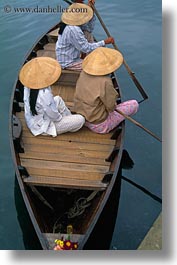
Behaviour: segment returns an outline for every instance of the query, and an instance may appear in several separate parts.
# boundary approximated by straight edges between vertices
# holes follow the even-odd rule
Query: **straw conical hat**
[[[73,3],[75,4],[70,5],[68,9],[64,12],[63,13],[61,17],[62,22],[63,22],[68,25],[77,26],[83,25],[84,24],[88,22],[93,16],[93,12],[92,8],[87,5],[78,3]]]
[[[61,74],[61,67],[58,62],[58,61],[49,57],[38,57],[31,60],[23,66],[20,72],[19,77],[20,80],[22,84],[29,88],[34,89],[39,89],[44,88],[49,86],[57,81]]]
[[[113,72],[121,66],[123,62],[123,57],[121,53],[116,50],[110,48],[100,47],[91,52],[89,55],[87,55],[82,64],[82,67],[85,72],[91,75],[104,75],[109,74]]]

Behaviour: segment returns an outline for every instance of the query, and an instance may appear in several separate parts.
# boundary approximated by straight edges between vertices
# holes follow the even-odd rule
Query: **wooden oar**
[[[71,1],[67,0],[62,0],[65,2],[69,4],[69,5],[73,4],[74,1],[72,0]]]
[[[127,115],[122,112],[122,111],[115,109],[115,111],[116,111],[128,120],[135,124],[135,125],[139,127],[152,136],[157,140],[161,142],[162,142],[162,140],[152,132],[148,129],[146,128],[141,124]]]
[[[161,142],[163,141],[148,129],[146,128],[138,122],[130,117],[119,110],[114,109],[116,110],[114,111],[116,111],[130,121],[136,125],[141,128],[155,138],[159,141]],[[119,86],[115,77],[114,76],[115,74],[113,73],[113,77],[115,78],[112,78],[112,82],[115,89],[117,91],[119,90]]]
[[[126,68],[128,72],[128,73],[132,79],[139,91],[144,99],[144,100],[148,99],[148,96],[139,82],[135,76],[135,73],[133,72],[132,71],[126,62],[124,58],[124,60],[123,63]],[[96,8],[93,4],[92,7],[103,28],[106,33],[108,37],[112,37],[111,36],[103,21]],[[114,43],[113,45],[116,50],[120,52],[116,44]]]

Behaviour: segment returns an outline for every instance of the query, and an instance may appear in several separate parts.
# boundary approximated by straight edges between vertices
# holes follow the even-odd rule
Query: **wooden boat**
[[[11,134],[12,138],[11,144],[17,179],[27,209],[36,233],[40,242],[42,249],[47,250],[52,250],[55,245],[55,240],[70,237],[70,241],[78,243],[78,249],[109,249],[109,242],[106,236],[108,233],[111,240],[110,226],[114,230],[113,215],[113,210],[117,211],[117,205],[119,197],[121,174],[121,164],[125,126],[124,122],[109,134],[102,135],[94,133],[85,127],[74,133],[65,133],[54,138],[49,136],[41,136],[34,137],[26,126],[24,115],[23,102],[23,87],[18,80],[14,87],[13,94]],[[72,112],[73,106],[73,99],[76,82],[79,76],[78,72],[74,71],[62,70],[62,74],[58,81],[51,87],[54,95],[60,95]],[[26,62],[36,56],[47,56],[55,58],[55,44],[58,33],[57,25],[38,40],[27,55]],[[113,72],[112,80],[119,93],[121,93],[115,76]],[[99,242],[93,237],[99,234]]]

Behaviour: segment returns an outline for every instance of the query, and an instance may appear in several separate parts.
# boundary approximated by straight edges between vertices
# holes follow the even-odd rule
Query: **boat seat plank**
[[[52,59],[53,58],[55,54],[56,57],[55,47],[55,43],[49,43],[45,45],[44,48],[45,49],[39,50],[37,52],[37,56],[42,57],[40,56],[45,56],[43,57],[47,56],[52,55]],[[62,69],[62,73],[67,74],[74,74],[79,75],[80,73],[81,72],[76,70]]]
[[[46,45],[45,44],[44,49],[40,50],[37,51],[37,56],[40,57],[51,57],[55,59],[56,59],[56,54],[55,49],[52,49],[53,44],[54,45],[53,43],[50,43]],[[80,75],[80,71],[75,70],[63,69],[62,70],[62,74],[67,74],[67,78],[69,74],[70,75],[76,75],[78,77]],[[60,78],[61,80],[61,77]]]
[[[61,75],[59,79],[55,84],[55,85],[57,84],[61,86],[62,84],[62,86],[66,86],[67,89],[69,85],[71,88],[71,86],[75,88],[76,87],[76,83],[79,77],[80,73],[80,71],[74,71],[70,70],[62,69],[62,71]]]
[[[37,56],[40,57],[50,57],[54,59],[56,59],[56,55],[55,51],[47,50],[38,50],[37,52]]]
[[[54,43],[49,43],[45,45],[44,45],[43,49],[44,47],[44,50],[49,51],[55,51],[56,44]]]
[[[68,234],[63,234],[59,233],[61,234],[55,233],[43,233],[43,235],[47,243],[48,245],[49,243],[49,250],[53,250],[53,249],[55,245],[55,240],[58,239],[62,238],[62,236],[65,240],[68,236]],[[84,235],[80,234],[72,234],[71,237],[71,241],[74,242],[78,242],[79,245],[81,241],[82,241],[84,237]]]
[[[107,184],[100,182],[102,181],[96,180],[93,181],[89,180],[83,180],[64,178],[58,178],[43,176],[37,176],[33,175],[31,178],[31,176],[23,179],[25,180],[22,180],[28,185],[54,187],[70,189],[75,189],[94,190],[105,190],[107,186]]]
[[[104,166],[86,165],[66,163],[60,162],[46,161],[42,161],[31,159],[21,159],[21,165],[25,167],[30,177],[24,177],[23,182],[30,184],[28,185],[48,186],[68,188],[85,189],[106,189],[106,184],[102,182],[102,178],[103,179],[107,171],[108,167]]]
[[[53,149],[48,147],[49,146],[43,146],[41,149],[40,145],[25,145],[25,153],[20,153],[20,158],[38,159],[41,160],[41,159],[51,161],[69,162],[72,163],[88,164],[103,165],[110,165],[108,164],[110,163],[105,161],[105,157],[109,157],[107,153],[99,152],[95,152],[86,150],[85,152],[81,152],[76,149],[76,150],[65,149],[61,150],[61,149],[57,151],[57,148]]]
[[[56,96],[58,95],[66,102],[64,103],[68,102],[72,102],[74,97],[75,89],[75,87],[71,85],[72,86],[69,86],[65,87],[67,86],[57,85],[53,85],[51,86],[53,95]]]
[[[58,38],[58,35],[59,27],[53,30],[48,33],[46,34],[51,37]]]
[[[80,71],[75,70],[63,69],[62,68],[62,73],[65,74],[71,74],[80,75]]]
[[[70,70],[62,69],[62,72],[60,77],[59,80],[57,80],[55,84],[63,85],[67,86],[71,86],[75,87],[76,83],[77,80],[80,74],[80,71],[72,70]],[[56,54],[55,50],[56,49],[52,50],[52,44],[54,47],[54,44],[50,43],[44,46],[46,46],[46,49],[40,50],[37,51],[37,56],[40,57],[50,57],[54,59],[56,59]],[[47,50],[47,47],[51,47],[49,48]]]

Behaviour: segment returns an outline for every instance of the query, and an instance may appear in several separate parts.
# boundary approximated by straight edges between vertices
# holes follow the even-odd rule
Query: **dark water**
[[[30,7],[35,8],[37,4],[41,7],[56,7],[57,5],[66,6],[62,1],[41,1],[13,0],[4,1],[0,1],[0,125],[0,236],[0,249],[17,249],[21,250],[25,249],[38,248],[37,240],[33,234],[30,222],[26,215],[25,209],[15,184],[15,176],[13,163],[11,155],[9,137],[10,111],[10,102],[14,83],[17,78],[19,70],[24,60],[25,55],[35,41],[52,26],[59,21],[60,13],[15,13],[12,7]],[[161,128],[162,112],[161,106],[162,96],[162,78],[161,73],[162,69],[161,52],[161,0],[151,0],[147,1],[143,0],[113,0],[109,2],[105,1],[97,1],[97,7],[107,26],[115,40],[127,63],[136,74],[136,76],[149,95],[149,99],[141,104],[139,111],[134,118],[161,137],[162,132]],[[111,244],[109,249],[123,249],[130,250],[136,249],[139,244],[160,212],[161,210],[161,204],[157,201],[134,186],[126,181],[122,180],[121,194],[116,225]],[[129,153],[135,164],[133,170],[124,170],[122,175],[143,187],[153,194],[160,198],[162,197],[162,153],[161,144],[156,140],[139,128],[127,121],[126,126],[125,148]],[[141,96],[132,82],[123,66],[117,73],[123,92],[123,99],[137,98],[137,100],[141,100]],[[105,34],[97,20],[95,31],[96,39],[105,39]],[[21,226],[22,222],[26,226],[25,233],[30,236],[33,243],[24,241],[24,236]],[[11,12],[5,13],[4,8],[7,4],[7,12],[12,8]]]

